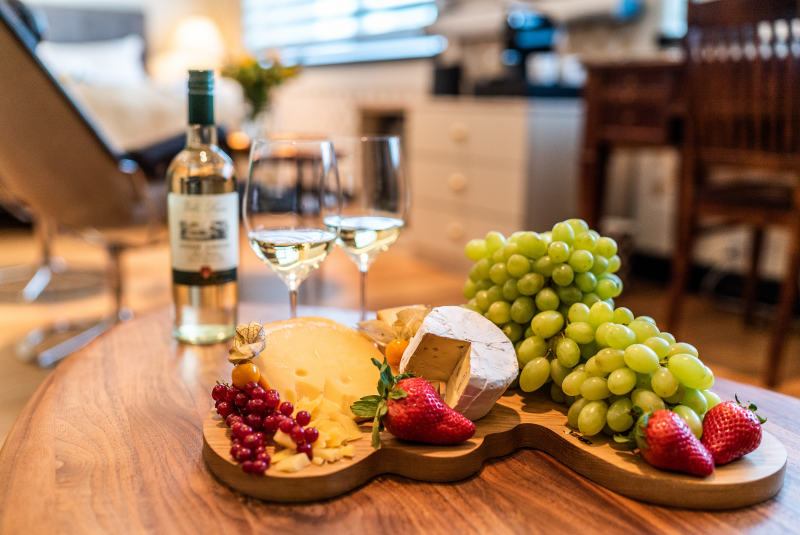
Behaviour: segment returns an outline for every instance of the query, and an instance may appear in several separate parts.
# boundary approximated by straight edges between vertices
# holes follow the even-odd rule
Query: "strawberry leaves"
[[[397,388],[397,383],[404,379],[414,377],[414,375],[409,373],[401,374],[395,377],[392,373],[391,369],[386,360],[382,363],[373,358],[372,362],[380,371],[380,376],[377,387],[378,395],[366,396],[351,405],[350,410],[357,416],[365,418],[373,418],[372,445],[375,450],[380,449],[380,432],[384,430],[382,419],[388,412],[388,400],[398,400],[407,397],[407,393],[401,388]]]
[[[755,413],[759,421],[762,425],[767,422],[767,418],[761,416],[757,414],[758,407],[752,402],[748,402],[750,406],[744,407],[746,408]],[[735,399],[737,404],[743,407],[745,406],[741,403],[738,398],[738,394],[735,394]]]

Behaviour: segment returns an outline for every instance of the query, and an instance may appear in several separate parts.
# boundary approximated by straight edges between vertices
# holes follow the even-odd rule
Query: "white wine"
[[[341,227],[338,238],[338,243],[355,262],[360,265],[370,265],[379,254],[386,251],[397,239],[404,224],[401,219],[379,216],[341,217]],[[329,229],[335,230],[338,216],[331,216],[324,220]]]
[[[336,239],[336,234],[325,230],[311,229],[281,229],[252,231],[248,233],[249,242],[256,255],[260,258],[280,277],[284,280],[292,291],[316,269],[332,250]]]
[[[213,71],[190,71],[189,86],[189,123],[186,148],[173,159],[167,172],[168,194],[168,213],[173,285],[173,335],[180,341],[197,344],[217,343],[233,337],[237,321],[237,279],[239,236],[239,200],[232,161],[217,147],[217,131],[213,121]]]

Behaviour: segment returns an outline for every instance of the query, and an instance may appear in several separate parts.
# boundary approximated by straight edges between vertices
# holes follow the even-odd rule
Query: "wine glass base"
[[[66,268],[53,261],[50,266],[33,264],[4,267],[0,268],[0,303],[57,302],[83,298],[101,294],[105,291],[105,283],[106,273],[102,270]]]
[[[42,367],[52,366],[67,356],[84,347],[119,321],[115,315],[76,322],[70,322],[66,320],[59,320],[50,326],[37,328],[31,331],[16,344],[16,355],[22,362],[37,364]]]

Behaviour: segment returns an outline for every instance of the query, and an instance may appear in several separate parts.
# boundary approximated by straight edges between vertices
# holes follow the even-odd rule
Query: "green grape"
[[[617,254],[617,246],[616,241],[612,239],[607,237],[602,237],[597,240],[596,248],[595,253],[608,259]]]
[[[567,375],[572,372],[572,368],[563,366],[558,359],[554,359],[550,361],[550,369],[551,367],[550,375],[556,385],[560,388],[563,382]]]
[[[685,390],[685,394],[680,403],[692,409],[700,416],[704,415],[708,409],[708,402],[705,396],[697,389],[686,387]]]
[[[576,273],[581,273],[588,272],[593,265],[594,257],[590,252],[583,250],[577,250],[572,253],[569,259],[568,263]]]
[[[593,436],[602,431],[606,423],[606,417],[608,406],[604,401],[597,400],[593,401],[589,401],[582,409],[578,418],[578,429],[586,436]]]
[[[554,382],[551,385],[550,392],[550,396],[553,401],[560,404],[564,404],[566,401],[566,397],[559,385]]]
[[[622,324],[630,326],[634,319],[633,313],[627,308],[623,307],[619,307],[614,310],[613,319],[613,323],[618,324]]]
[[[540,233],[540,236],[548,246],[553,240],[551,231],[546,231],[542,233]]]
[[[605,300],[611,298],[618,294],[618,287],[615,281],[608,279],[603,280],[599,280],[595,288],[595,292],[601,300]]]
[[[495,252],[491,257],[492,264],[504,263],[504,257],[503,248],[500,249],[496,251]]]
[[[613,319],[613,309],[605,303],[600,302],[593,304],[590,308],[588,323],[596,329],[603,323],[611,322]]]
[[[560,302],[557,294],[553,289],[546,287],[541,290],[537,295],[536,293],[535,302],[536,308],[541,311],[550,310],[556,310]]]
[[[580,344],[587,344],[593,341],[595,337],[595,330],[588,323],[582,322],[573,322],[568,325],[565,330],[565,335],[569,338]]]
[[[562,242],[570,245],[574,242],[575,234],[574,229],[568,224],[563,222],[555,224],[552,230],[552,239],[556,242]]]
[[[607,330],[605,334],[606,341],[610,347],[618,349],[625,349],[636,342],[636,337],[633,331],[623,325],[612,324]]]
[[[589,227],[587,223],[583,220],[578,218],[571,218],[564,222],[571,226],[576,236],[582,233],[585,233],[589,231]]]
[[[511,342],[517,342],[522,338],[524,331],[521,325],[515,322],[511,321],[504,324],[501,329]]]
[[[475,299],[476,304],[480,310],[484,312],[488,311],[490,304],[491,304],[488,299],[488,294],[487,290],[477,291]]]
[[[509,273],[512,277],[520,278],[529,272],[531,268],[530,261],[525,256],[518,254],[513,254],[508,260],[506,265]]]
[[[521,346],[524,341],[524,339],[520,340],[518,340],[514,345],[514,349],[517,356],[518,364],[519,362],[519,351]]]
[[[665,340],[671,345],[675,344],[677,342],[676,341],[673,335],[667,332],[660,332],[659,337],[664,339]]]
[[[552,280],[557,284],[562,286],[566,286],[572,283],[575,274],[572,267],[566,264],[558,264],[554,269],[552,275]]]
[[[481,279],[478,268],[478,264],[474,264],[470,270],[469,277],[469,279],[473,281],[473,282],[477,282]]]
[[[574,368],[573,367],[573,372],[580,371],[585,372],[585,364],[579,364],[579,365]]]
[[[530,328],[530,324],[529,323],[525,331],[524,336],[525,339],[529,338],[535,335],[531,327]]]
[[[515,299],[511,306],[511,316],[513,321],[522,324],[528,323],[533,317],[535,312],[534,301],[532,298],[526,296],[522,296]]]
[[[595,275],[589,272],[583,273],[576,273],[574,281],[575,285],[583,292],[592,292],[596,286],[597,281]]]
[[[678,379],[687,387],[695,387],[700,384],[705,376],[705,367],[697,357],[687,354],[677,354],[669,357],[667,366]]]
[[[587,344],[579,344],[582,359],[587,360],[598,353],[601,348],[597,344],[595,340]]]
[[[568,423],[572,428],[578,429],[579,417],[580,413],[585,406],[590,402],[582,397],[577,397],[570,406],[568,413]]]
[[[670,350],[669,357],[680,354],[686,354],[694,356],[699,358],[699,353],[695,347],[689,344],[685,343],[675,343],[671,345]]]
[[[639,388],[632,390],[631,399],[634,406],[639,406],[645,412],[661,410],[666,408],[662,399],[652,391]]]
[[[685,388],[683,384],[679,383],[676,393],[671,396],[664,398],[665,402],[673,405],[681,403],[685,395]]]
[[[567,305],[567,311],[569,306],[580,301],[582,298],[582,292],[573,284],[565,286],[556,285],[556,292],[561,302]]]
[[[535,358],[541,358],[546,356],[549,349],[549,345],[547,341],[536,335],[534,335],[525,339],[520,346],[519,350],[517,353],[518,359],[522,362],[523,366]]]
[[[609,328],[615,324],[610,322],[606,322],[597,327],[595,334],[595,339],[597,343],[600,348],[608,348],[609,346],[606,337]]]
[[[512,382],[509,386],[508,389],[512,390],[515,389],[519,388],[519,379],[520,375],[518,372],[517,376]]]
[[[555,241],[549,245],[548,250],[548,255],[553,263],[563,263],[568,260],[570,255],[569,246],[565,243],[561,241]]]
[[[495,302],[505,300],[503,292],[502,286],[498,285],[494,285],[487,290],[487,297],[490,305]]]
[[[615,305],[614,299],[612,298],[601,300],[610,306],[613,310],[616,306]]]
[[[477,292],[476,286],[474,280],[468,279],[464,284],[462,291],[463,296],[467,299],[471,299],[474,298]]]
[[[498,325],[501,325],[511,321],[510,311],[511,305],[504,301],[498,301],[491,304],[486,314],[486,316],[489,320]]]
[[[630,413],[633,406],[631,399],[626,397],[612,402],[607,412],[606,418],[609,426],[613,431],[620,432],[624,432],[631,428],[634,422],[633,418]]]
[[[612,371],[607,379],[607,384],[610,391],[614,394],[619,395],[623,395],[633,390],[637,382],[637,376],[635,372],[627,367],[623,367]]]
[[[567,316],[569,309],[569,305],[565,304],[567,303],[562,302],[556,310],[565,317]]]
[[[635,318],[635,320],[639,321],[643,321],[656,325],[656,322],[652,317],[648,316],[640,316]]]
[[[538,259],[546,254],[547,245],[537,232],[525,232],[518,238],[517,243],[520,253],[532,259]]]
[[[590,253],[594,253],[596,246],[596,238],[591,234],[587,232],[583,232],[583,233],[576,235],[575,239],[573,244],[576,250],[582,250],[587,251]]]
[[[483,290],[487,290],[495,284],[490,280],[492,279],[485,278],[487,279],[482,279],[476,283],[476,290],[479,291]]]
[[[649,338],[658,336],[659,332],[656,326],[650,323],[642,321],[636,321],[636,320],[627,325],[635,334],[638,342],[642,343]]]
[[[635,388],[640,389],[648,390],[652,391],[652,374],[648,373],[637,373],[637,382]]]
[[[569,310],[568,317],[571,322],[588,322],[589,312],[589,307],[581,303],[576,303],[571,306]]]
[[[574,396],[569,396],[565,395],[565,404],[569,407],[574,403],[577,398]]]
[[[670,347],[669,343],[665,340],[657,335],[646,340],[642,343],[654,351],[660,360],[666,358],[669,353]]]
[[[511,278],[503,284],[502,289],[502,294],[504,299],[510,302],[512,302],[520,296],[517,286],[518,282],[517,279]]]
[[[673,395],[678,391],[679,381],[669,369],[661,367],[652,373],[651,383],[652,391],[662,398],[668,398]]]
[[[535,295],[537,293],[543,288],[545,281],[544,277],[540,274],[536,273],[529,273],[520,278],[517,284],[517,289],[522,295],[529,296]]]
[[[703,379],[697,387],[700,390],[706,390],[712,387],[715,383],[715,379],[712,371],[706,365],[705,370],[705,375]]]
[[[701,390],[700,393],[706,398],[708,410],[712,409],[715,406],[722,402],[719,396],[713,392],[706,390]]]
[[[625,367],[624,351],[618,349],[606,348],[599,351],[595,357],[597,367],[607,373],[613,372],[615,370]]]
[[[593,292],[586,292],[581,302],[590,307],[596,303],[601,301],[597,295]]]
[[[563,315],[556,311],[546,310],[535,315],[531,321],[531,327],[536,335],[546,338],[552,337],[562,329],[564,324],[564,319]]]
[[[571,369],[577,365],[580,359],[580,349],[577,343],[573,340],[569,338],[563,338],[557,343],[556,352],[557,360],[563,367]]]
[[[632,344],[625,349],[624,358],[626,365],[638,373],[648,374],[653,373],[659,368],[659,358],[653,350],[642,344]],[[606,336],[609,338],[610,334]]]
[[[621,265],[621,260],[618,255],[614,255],[608,259],[608,264],[607,273],[616,273],[620,269]]]
[[[607,377],[608,373],[599,368],[596,361],[596,355],[588,359],[585,364],[585,370],[587,374],[591,377]]]
[[[508,239],[507,242],[510,243],[517,243],[521,235],[524,234],[524,231],[516,231],[518,232],[514,232]]]
[[[679,405],[671,409],[685,421],[697,439],[701,439],[703,430],[702,421],[696,412],[690,407],[683,405]]]
[[[505,237],[499,232],[492,231],[486,234],[485,240],[485,244],[487,249],[488,254],[492,254],[503,247],[506,243]]]
[[[492,264],[491,260],[488,258],[483,258],[476,263],[475,266],[480,279],[488,279],[490,271]]]
[[[589,271],[596,276],[600,276],[606,272],[608,265],[608,261],[605,257],[598,255],[595,250],[593,266]]]
[[[507,263],[511,257],[517,254],[518,248],[517,244],[513,243],[509,243],[502,248],[503,254],[503,261]]]
[[[576,371],[574,370],[564,378],[561,386],[565,394],[575,396],[579,395],[582,384],[590,377],[585,371],[581,370]]]
[[[606,378],[594,376],[595,377],[589,377],[581,386],[580,392],[581,396],[592,401],[604,399],[611,395],[611,393],[607,386],[607,382]]]
[[[550,366],[549,361],[545,358],[535,358],[525,365],[520,375],[520,388],[525,392],[532,392],[542,387],[550,376]]]
[[[501,262],[493,265],[490,270],[490,274],[489,278],[496,284],[501,285],[511,278],[510,274],[508,272],[505,264]]]
[[[535,261],[533,267],[533,271],[545,277],[550,277],[555,267],[555,264],[549,256],[543,256]]]
[[[483,311],[475,304],[475,300],[471,299],[467,304],[461,306],[466,309],[471,310],[480,314],[483,314]]]
[[[465,247],[465,253],[468,258],[476,262],[489,255],[487,248],[485,240],[481,239],[473,239],[468,242]]]

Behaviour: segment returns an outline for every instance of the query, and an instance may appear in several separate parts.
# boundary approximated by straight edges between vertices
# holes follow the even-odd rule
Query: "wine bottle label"
[[[223,194],[203,195],[168,194],[168,215],[173,277],[174,284],[201,286],[224,284],[236,280],[238,263],[239,230],[238,217],[239,197],[237,192]]]

